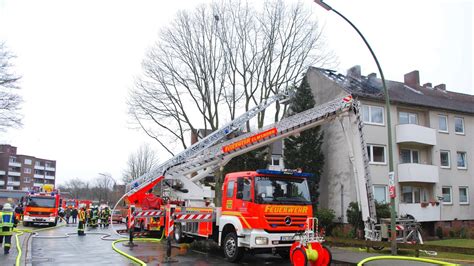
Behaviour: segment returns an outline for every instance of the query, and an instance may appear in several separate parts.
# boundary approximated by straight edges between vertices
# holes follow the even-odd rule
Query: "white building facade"
[[[396,184],[396,210],[399,215],[410,215],[422,223],[426,229],[432,233],[437,226],[451,226],[453,222],[461,226],[474,226],[474,96],[447,91],[444,84],[433,87],[428,83],[421,86],[419,82],[419,71],[414,71],[405,75],[404,82],[387,81],[391,103],[390,107],[393,155]],[[360,67],[354,67],[344,76],[324,69],[310,68],[307,77],[317,104],[319,104],[350,93],[361,102],[361,117],[364,122],[364,135],[368,150],[374,195],[377,202],[389,202],[388,181],[388,146],[386,109],[380,80],[373,74],[366,77],[360,74]],[[335,210],[339,221],[347,223],[346,211],[350,202],[357,200],[353,175],[348,156],[348,148],[337,120],[321,127],[324,132],[324,151],[326,159],[320,187],[320,206]]]

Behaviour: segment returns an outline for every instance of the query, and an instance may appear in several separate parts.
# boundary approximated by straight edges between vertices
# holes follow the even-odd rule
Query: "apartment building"
[[[17,147],[9,145],[0,145],[0,189],[15,190],[22,190],[27,191],[35,187],[40,187],[46,184],[50,184],[55,185],[56,173],[56,160],[43,159],[28,155],[23,155],[17,154]]]
[[[451,226],[452,222],[474,227],[474,96],[448,91],[443,83],[434,87],[429,82],[421,86],[418,70],[405,74],[403,82],[387,81],[391,104],[390,108],[392,140],[396,191],[396,208],[398,215],[412,215],[433,233],[435,226]],[[388,179],[388,144],[386,110],[381,82],[374,73],[363,77],[359,66],[350,69],[346,75],[338,74],[330,70],[310,68],[306,74],[317,104],[325,102],[351,93],[361,104],[361,118],[365,122],[363,131],[368,150],[374,195],[377,202],[389,202]],[[322,126],[325,135],[323,148],[326,160],[320,187],[321,196],[320,201],[321,206],[335,210],[339,221],[347,222],[346,213],[350,201],[357,201],[354,178],[351,165],[349,161],[347,143],[344,138],[340,122],[336,120],[328,124]]]

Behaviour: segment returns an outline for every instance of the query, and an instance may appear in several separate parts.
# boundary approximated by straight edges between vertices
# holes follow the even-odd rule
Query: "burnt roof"
[[[390,102],[408,104],[420,106],[453,111],[474,114],[474,95],[460,93],[444,90],[429,88],[421,86],[409,86],[401,82],[386,80],[386,83],[390,98]],[[333,70],[318,68],[314,68],[319,72],[336,82],[346,91],[354,96],[372,100],[381,101],[385,101],[381,79],[370,77],[362,76],[358,79],[340,74]]]

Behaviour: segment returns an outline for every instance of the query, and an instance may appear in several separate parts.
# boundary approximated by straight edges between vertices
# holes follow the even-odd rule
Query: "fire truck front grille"
[[[265,215],[266,222],[273,228],[285,228],[290,227],[288,226],[295,227],[304,228],[305,226],[307,217],[303,215],[288,215],[272,214],[269,214]],[[287,218],[288,217],[290,218],[289,222]]]
[[[48,212],[30,212],[30,215],[33,216],[48,216],[51,214]]]

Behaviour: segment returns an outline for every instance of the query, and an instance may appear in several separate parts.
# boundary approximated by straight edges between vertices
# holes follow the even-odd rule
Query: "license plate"
[[[294,236],[281,236],[281,241],[289,241],[294,240],[293,237]]]

